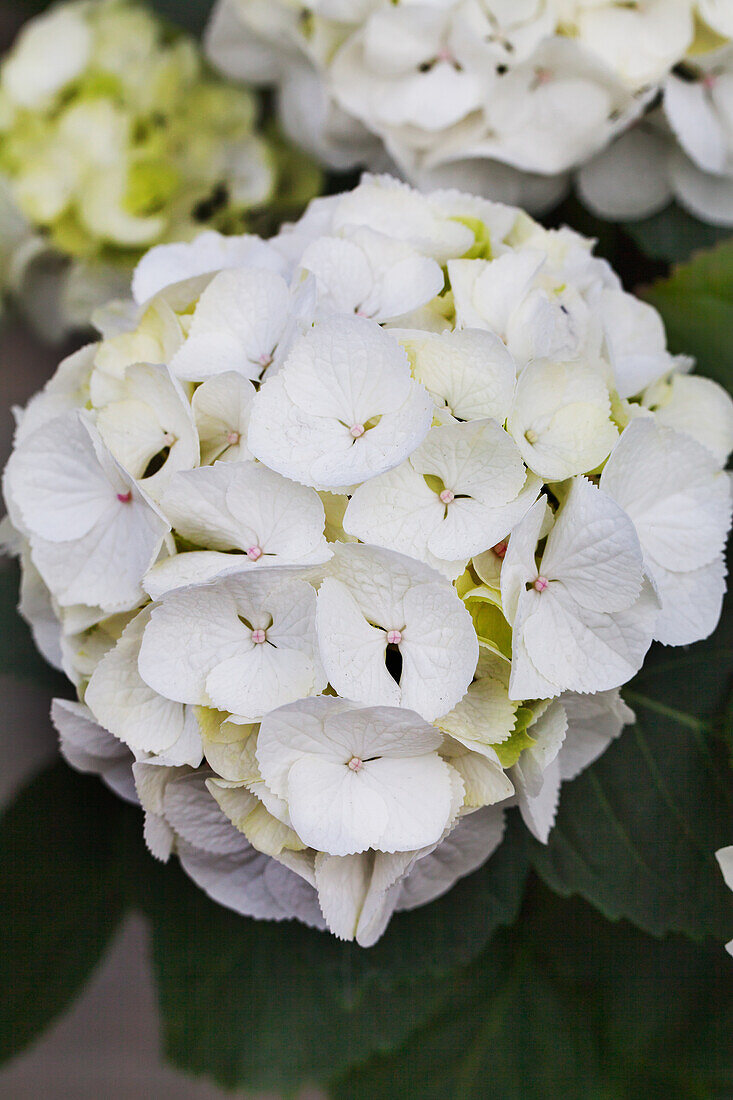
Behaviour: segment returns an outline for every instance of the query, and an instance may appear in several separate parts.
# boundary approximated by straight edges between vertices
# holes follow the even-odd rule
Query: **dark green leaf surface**
[[[467,968],[457,980],[449,1003],[396,1054],[375,1060],[332,1084],[332,1100],[559,1100],[696,1100],[725,1100],[733,1088],[733,1056],[729,1040],[733,1001],[733,978],[728,957],[718,948],[703,949],[678,938],[654,941],[626,924],[611,925],[580,902],[563,902],[539,890],[534,893],[516,928],[499,934],[473,967]]]
[[[17,612],[19,581],[19,570],[15,564],[0,566],[0,674],[10,674],[39,681],[45,685],[57,689],[66,683],[43,659],[36,648],[27,625]]]
[[[648,218],[623,224],[624,230],[644,254],[652,259],[674,262],[686,261],[696,251],[710,248],[731,237],[731,229],[718,227],[701,221],[675,204],[671,204],[663,210]]]
[[[152,6],[158,14],[197,36],[203,32],[209,18],[213,5],[214,0],[152,0]]]
[[[116,884],[114,847],[109,826],[115,817],[114,801],[95,780],[81,777],[59,762],[32,782],[0,819],[0,1059],[8,1059],[35,1037],[83,989],[123,914],[123,898]],[[108,824],[104,829],[97,826],[101,819]]]
[[[669,277],[642,289],[641,294],[660,311],[666,326],[670,348],[673,352],[694,355],[699,371],[733,390],[733,239],[707,252],[699,252],[689,263],[677,265]]]

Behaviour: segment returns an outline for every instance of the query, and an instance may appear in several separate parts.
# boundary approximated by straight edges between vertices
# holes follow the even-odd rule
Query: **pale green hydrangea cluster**
[[[195,42],[136,3],[125,0],[80,0],[56,7],[26,24],[0,70],[0,249],[9,288],[34,294],[34,316],[44,313],[51,334],[88,321],[93,306],[124,290],[139,255],[153,244],[193,238],[207,225],[225,233],[251,228],[268,204],[282,202],[286,214],[297,208],[300,189],[304,201],[318,191],[318,174],[300,158],[295,172],[282,149],[256,132],[258,100],[247,88],[231,86],[209,72]],[[52,316],[38,308],[38,284],[50,270],[56,272]]]

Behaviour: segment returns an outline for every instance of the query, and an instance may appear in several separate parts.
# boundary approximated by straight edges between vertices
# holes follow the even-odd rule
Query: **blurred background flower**
[[[260,132],[258,97],[248,89],[231,85],[210,73],[195,41],[139,4],[125,0],[82,0],[54,7],[25,24],[0,69],[0,246],[7,290],[14,294],[43,335],[55,339],[71,328],[86,326],[96,304],[122,292],[141,253],[155,243],[189,239],[208,226],[225,233],[268,227],[268,220],[294,214],[320,187],[320,173],[302,156],[287,148],[274,132]]]

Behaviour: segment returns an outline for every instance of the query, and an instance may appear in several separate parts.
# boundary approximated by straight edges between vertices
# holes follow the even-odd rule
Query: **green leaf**
[[[516,918],[526,875],[526,852],[522,828],[513,822],[503,846],[486,865],[432,905],[395,917],[380,943],[366,950],[293,922],[254,922],[215,905],[176,871],[152,872],[147,858],[142,903],[153,927],[153,954],[167,1057],[183,1070],[211,1075],[225,1087],[296,1089],[306,1080],[321,1080],[369,1057],[375,1050],[391,1050],[447,996],[451,988],[451,968],[464,964],[481,950],[498,926]]]
[[[482,1100],[488,1097],[506,1100],[649,1100],[654,1098],[725,1100],[733,1087],[733,1059],[727,1036],[733,1003],[733,983],[726,982],[727,957],[721,949],[702,949],[682,940],[653,941],[627,924],[611,925],[580,902],[563,902],[538,889],[532,894],[516,929],[501,932],[478,960],[457,977],[451,1000],[394,1055],[378,1058],[334,1082],[330,1094],[334,1100]]]
[[[63,694],[68,694],[68,684],[44,660],[36,648],[27,624],[19,615],[17,609],[20,572],[16,564],[0,568],[0,673],[37,680],[54,689],[66,688]]]
[[[122,917],[123,900],[116,882],[114,831],[118,802],[94,780],[81,777],[60,762],[32,781],[0,819],[0,1060],[14,1055],[48,1026],[84,987]]]
[[[695,251],[711,248],[732,236],[730,228],[717,227],[701,221],[675,204],[671,204],[663,210],[648,218],[623,224],[623,228],[643,253],[650,258],[672,262],[686,261]]]
[[[533,842],[532,862],[546,883],[561,894],[579,893],[611,918],[625,917],[653,935],[675,930],[696,937],[710,935],[724,942],[733,932],[733,896],[724,884],[713,853],[733,839],[733,788],[729,766],[730,707],[733,690],[733,617],[729,595],[720,626],[712,638],[685,650],[654,647],[644,667],[624,694],[638,718],[593,766],[563,788],[558,816],[546,848]]]
[[[660,311],[666,326],[670,350],[695,356],[700,373],[712,377],[729,389],[733,389],[733,240],[729,239],[710,251],[697,253],[688,263],[677,265],[669,277],[640,290],[640,294]]]

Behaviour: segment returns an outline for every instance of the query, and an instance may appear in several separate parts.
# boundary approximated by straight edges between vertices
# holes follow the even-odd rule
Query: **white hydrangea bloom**
[[[295,6],[288,0],[217,0],[207,37],[208,54],[227,76],[277,87],[281,121],[291,137],[323,162],[338,169],[360,165],[381,171],[391,160],[405,178],[422,187],[458,181],[476,191],[542,212],[563,198],[576,174],[580,197],[604,218],[644,218],[676,199],[701,220],[733,226],[733,138],[730,124],[733,20],[726,0],[640,0],[630,5],[611,0],[446,0],[434,4],[394,3],[389,0],[334,5],[315,2]]]
[[[99,772],[116,791],[143,803],[147,844],[159,859],[176,853],[184,869],[211,897],[241,913],[268,919],[296,918],[368,947],[382,935],[393,913],[427,903],[486,860],[501,841],[506,809],[516,805],[531,833],[546,843],[564,783],[594,761],[633,719],[618,691],[640,667],[653,637],[682,645],[714,629],[723,591],[722,547],[730,516],[730,487],[722,468],[733,441],[733,404],[718,385],[689,373],[690,361],[669,356],[659,315],[623,292],[611,269],[571,230],[545,231],[520,211],[451,190],[422,195],[390,177],[367,177],[355,191],[322,199],[270,241],[203,235],[199,242],[157,246],[137,269],[135,299],[100,311],[101,341],[75,352],[21,412],[3,485],[8,514],[1,543],[22,560],[21,608],[45,657],[72,680],[79,702],[53,704],[63,752],[75,768]],[[499,23],[481,50],[532,49],[531,21],[550,7],[527,0],[504,36]],[[393,63],[418,44],[395,39]],[[450,23],[450,3],[436,14],[436,27]],[[278,6],[261,6],[263,29]],[[474,25],[490,9],[473,5]]]

